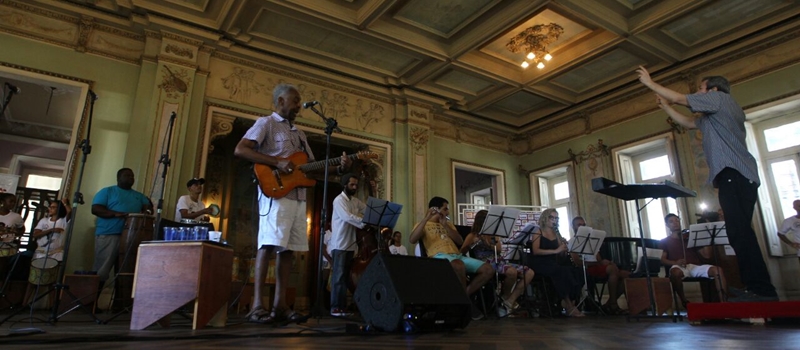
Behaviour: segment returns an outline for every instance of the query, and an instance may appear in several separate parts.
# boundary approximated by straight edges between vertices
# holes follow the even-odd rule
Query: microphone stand
[[[164,165],[161,176],[162,182],[159,195],[155,220],[155,230],[153,239],[158,238],[161,233],[161,216],[163,208],[163,199],[166,182],[166,177],[171,161],[169,157],[169,154],[174,123],[177,117],[177,113],[173,111],[171,115],[166,136],[166,140],[167,142],[164,149],[164,152],[158,162]],[[138,240],[128,236],[128,245],[124,256],[119,268],[122,269],[126,265],[134,244]],[[133,305],[128,305],[122,310],[113,315],[107,319],[102,321],[103,324],[107,324],[124,313],[129,312]],[[121,270],[120,270],[114,278],[115,279],[120,276]]]
[[[86,309],[82,302],[74,295],[69,291],[69,287],[63,283],[72,235],[74,231],[74,226],[76,221],[79,204],[84,204],[84,200],[83,195],[80,191],[85,169],[86,160],[91,151],[90,137],[93,117],[93,112],[94,104],[97,99],[97,95],[89,89],[89,93],[91,97],[90,102],[89,118],[87,128],[87,133],[86,137],[81,143],[81,147],[83,154],[81,162],[81,166],[72,203],[71,219],[65,232],[65,241],[63,247],[63,264],[60,264],[58,278],[55,287],[57,293],[51,314],[50,321],[54,323],[61,317],[77,308],[84,309],[94,321],[99,324],[100,320],[93,314],[91,310]],[[59,316],[58,309],[61,298],[61,290],[72,298],[77,305]]]
[[[177,114],[173,111],[170,118],[167,134],[167,141],[165,149],[159,161],[164,165],[161,176],[162,180],[162,185],[160,191],[157,207],[155,222],[156,224],[155,238],[158,238],[161,234],[161,219],[163,208],[163,200],[166,181],[166,177],[171,161],[169,157],[170,148],[173,129]]]
[[[335,131],[341,132],[338,126],[338,122],[333,118],[328,118],[321,112],[316,109],[311,104],[310,109],[322,118],[326,125],[325,129],[326,139],[326,150],[324,166],[323,197],[322,211],[320,217],[320,224],[319,247],[317,270],[317,288],[316,293],[317,297],[312,312],[312,316],[320,318],[325,314],[323,298],[323,261],[324,257],[322,251],[322,247],[324,243],[325,225],[327,221],[327,198],[329,166],[331,139],[331,135]]]

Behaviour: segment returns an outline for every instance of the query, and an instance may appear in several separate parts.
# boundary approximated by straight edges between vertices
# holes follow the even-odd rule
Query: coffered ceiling
[[[800,11],[800,0],[515,0],[75,0],[57,5],[41,0],[37,4],[69,11],[111,13],[117,18],[131,20],[128,30],[173,22],[176,29],[194,30],[199,40],[254,58],[272,55],[318,70],[326,71],[388,90],[403,88],[444,102],[443,110],[511,129],[523,130],[544,125],[578,106],[630,85],[635,81],[634,68],[641,64],[653,71],[682,69],[701,57],[720,52],[739,41],[766,34],[796,22]],[[531,26],[552,22],[562,25],[565,33],[549,48],[554,58],[542,69],[520,67],[524,55],[511,52],[504,47],[510,38]]]

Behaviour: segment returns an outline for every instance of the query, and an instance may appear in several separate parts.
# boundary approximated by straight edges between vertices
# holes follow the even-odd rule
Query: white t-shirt
[[[63,235],[60,233],[54,232],[49,235],[41,237],[37,240],[37,245],[38,245],[33,257],[35,259],[42,258],[48,256],[61,262],[63,258]],[[58,228],[66,229],[67,223],[65,218],[60,218],[54,222],[47,218],[42,218],[38,223],[34,230],[47,230],[55,227]]]
[[[175,221],[181,222],[182,217],[180,213],[181,209],[187,209],[189,213],[200,211],[206,208],[203,202],[198,200],[197,202],[192,201],[190,195],[184,195],[180,197],[176,206]],[[200,217],[192,219],[195,220],[199,220]]]
[[[396,246],[393,244],[389,246],[389,250],[391,254],[396,255],[408,255],[408,252],[405,246],[401,245],[402,246]]]
[[[5,215],[0,215],[0,223],[3,223],[7,227],[21,227],[25,224],[20,214],[12,211]],[[13,238],[9,236],[10,237],[3,237],[13,242]],[[16,247],[16,243],[5,243],[7,244]]]
[[[783,221],[782,225],[778,233],[784,235],[788,235],[790,239],[796,242],[800,242],[800,219],[795,216],[791,216]],[[797,250],[797,255],[800,256],[800,250]]]

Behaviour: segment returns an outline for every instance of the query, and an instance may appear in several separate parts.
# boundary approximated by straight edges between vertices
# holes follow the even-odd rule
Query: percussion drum
[[[154,217],[151,215],[133,213],[128,215],[121,235],[120,242],[118,263],[119,269],[119,273],[133,273],[135,268],[137,257],[138,248],[142,241],[155,240],[154,231]],[[125,261],[126,252],[129,255]]]
[[[40,285],[47,285],[55,283],[57,281],[58,269],[58,261],[51,258],[41,258],[32,260],[28,280],[31,284]]]
[[[214,217],[218,217],[220,213],[220,207],[216,204],[212,204],[208,207],[211,209],[211,213],[210,216]]]

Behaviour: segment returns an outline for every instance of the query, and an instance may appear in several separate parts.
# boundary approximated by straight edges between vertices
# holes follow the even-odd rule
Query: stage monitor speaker
[[[355,301],[366,323],[378,330],[390,332],[398,330],[409,332],[414,331],[425,331],[448,330],[467,327],[471,319],[471,305],[465,291],[450,264],[448,260],[396,255],[378,254],[373,259],[359,280],[354,296]]]

